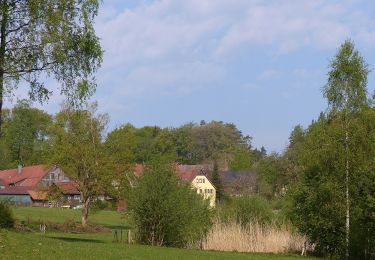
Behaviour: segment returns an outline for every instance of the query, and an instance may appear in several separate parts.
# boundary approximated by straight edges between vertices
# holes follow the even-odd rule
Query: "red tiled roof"
[[[73,182],[57,182],[59,183],[55,183],[57,187],[64,191],[65,192],[69,194],[80,194],[75,185]]]
[[[32,166],[24,167],[22,168],[20,173],[19,174],[18,169],[14,169],[4,170],[0,171],[0,179],[4,179],[3,180],[7,185],[15,183],[19,183],[19,186],[30,187],[36,186],[40,180],[44,177],[47,172],[47,170],[46,166],[42,165],[34,165],[36,166]]]
[[[174,164],[173,167],[177,174],[180,180],[187,181],[192,181],[196,176],[201,174],[201,169],[203,169],[203,165],[188,165]],[[145,168],[143,164],[136,164],[134,168],[134,176],[139,177],[143,175],[144,171]]]

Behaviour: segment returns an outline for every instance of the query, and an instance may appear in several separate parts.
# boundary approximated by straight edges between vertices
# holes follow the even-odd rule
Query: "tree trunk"
[[[2,18],[0,32],[1,33],[0,40],[0,135],[1,137],[2,116],[3,99],[4,85],[4,77],[5,57],[6,37],[7,19],[8,19],[7,15],[8,11],[7,1],[3,0],[1,3]]]
[[[349,245],[350,225],[350,207],[349,188],[349,151],[348,142],[349,140],[348,131],[346,128],[345,138],[345,142],[346,160],[346,164],[345,168],[346,172],[345,180],[346,188],[346,233],[346,259],[349,259]]]
[[[82,226],[86,227],[88,223],[89,206],[90,202],[90,198],[86,198],[83,200],[82,207]]]

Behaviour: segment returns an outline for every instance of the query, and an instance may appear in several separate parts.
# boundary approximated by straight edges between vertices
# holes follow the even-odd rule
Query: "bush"
[[[10,228],[14,226],[14,220],[13,215],[10,208],[6,203],[2,202],[0,202],[0,228]]]
[[[227,221],[234,219],[238,223],[245,225],[251,222],[255,221],[261,224],[266,224],[271,222],[274,218],[274,214],[271,208],[270,204],[266,199],[256,196],[242,196],[244,197],[233,198],[229,199],[222,204],[219,210],[219,216],[222,220]]]
[[[114,202],[110,201],[97,200],[93,202],[92,202],[90,206],[90,210],[94,213],[95,213],[102,210],[113,210],[115,209],[115,205]]]
[[[141,243],[153,245],[184,247],[191,243],[199,241],[202,237],[206,235],[211,225],[211,210],[209,209],[208,202],[203,200],[201,196],[197,194],[195,190],[191,189],[190,183],[183,183],[179,181],[174,171],[168,166],[153,165],[146,168],[145,172],[136,187],[132,191],[129,200],[129,207],[134,221],[137,228],[138,238]]]

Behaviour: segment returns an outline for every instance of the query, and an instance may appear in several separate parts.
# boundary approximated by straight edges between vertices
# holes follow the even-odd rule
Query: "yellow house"
[[[208,199],[210,207],[215,207],[216,195],[216,190],[212,183],[210,182],[206,176],[202,175],[197,175],[192,181],[192,185],[197,191],[197,193],[202,195],[204,199]]]

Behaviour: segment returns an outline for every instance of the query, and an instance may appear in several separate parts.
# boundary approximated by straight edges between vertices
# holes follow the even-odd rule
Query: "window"
[[[203,177],[202,182],[205,183],[205,179]]]

